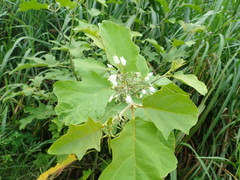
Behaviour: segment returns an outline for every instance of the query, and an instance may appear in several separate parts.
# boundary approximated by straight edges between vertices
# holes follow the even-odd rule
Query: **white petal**
[[[134,73],[138,76],[136,77],[140,77],[141,75],[141,73],[140,72],[136,72]]]
[[[120,62],[119,58],[115,55],[114,57],[113,55],[113,59],[116,64],[120,64]]]
[[[125,99],[126,103],[128,104],[132,104],[133,103],[132,99],[130,95],[127,95]]]
[[[123,66],[126,66],[126,61],[124,57],[120,57],[120,61]]]
[[[110,75],[108,79],[110,82],[115,81],[116,81],[117,77],[117,75]]]
[[[149,77],[147,75],[144,79],[145,81],[149,81]]]
[[[110,68],[114,68],[111,64],[107,64],[107,67]]]
[[[108,102],[111,102],[113,100],[114,96],[113,94],[111,97],[110,97]]]
[[[150,73],[149,72],[147,76],[150,77],[154,74],[151,72]]]
[[[147,92],[144,88],[142,91],[142,95],[146,94]]]
[[[156,89],[153,87],[149,87],[150,92],[154,93],[155,91],[156,93]]]
[[[109,81],[114,85],[112,86],[117,86],[117,75],[110,75],[108,79],[108,81]]]
[[[117,82],[115,81],[112,82],[114,88],[115,87],[117,86]]]

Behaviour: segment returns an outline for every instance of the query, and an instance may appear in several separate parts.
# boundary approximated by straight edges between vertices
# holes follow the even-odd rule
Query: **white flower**
[[[123,66],[126,66],[126,61],[124,57],[120,57],[120,61]]]
[[[156,89],[153,87],[149,87],[150,92],[152,93],[156,92]]]
[[[116,64],[120,64],[120,62],[119,58],[115,55],[114,57],[113,55],[113,59]]]
[[[150,73],[149,72],[147,76],[150,77],[154,74],[151,72]]]
[[[141,76],[141,73],[139,72],[135,72],[136,76],[139,77]]]
[[[142,96],[147,93],[147,92],[144,88],[141,92],[140,97],[140,98],[144,97]]]
[[[148,92],[144,89],[143,88],[142,93],[143,95],[147,93]]]
[[[127,95],[125,99],[125,102],[128,104],[132,104],[133,102],[133,101],[130,95]]]
[[[114,96],[115,95],[110,96],[108,103],[109,102],[111,102],[113,100]]]
[[[154,74],[151,72],[149,73],[148,74],[144,79],[145,81],[149,81],[150,77]]]
[[[108,79],[108,81],[109,81],[114,85],[112,86],[117,86],[117,75],[110,75]]]
[[[149,81],[149,77],[147,75],[144,79],[145,81]]]
[[[114,68],[111,64],[107,64],[107,67],[110,68]]]

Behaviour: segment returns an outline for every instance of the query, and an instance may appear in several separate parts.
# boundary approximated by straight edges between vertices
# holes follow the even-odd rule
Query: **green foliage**
[[[73,1],[69,0],[57,0],[55,1],[59,3],[61,7],[65,7],[72,8],[76,7],[77,3]]]
[[[52,106],[48,106],[47,104],[47,106],[43,104],[39,104],[39,107],[35,108],[30,107],[26,107],[24,111],[25,113],[29,113],[29,115],[27,117],[20,120],[20,124],[21,124],[19,128],[22,129],[24,129],[28,123],[29,125],[33,120],[38,119],[36,120],[46,119],[50,117],[56,113],[52,110]]]
[[[90,74],[90,77],[93,71],[101,76],[105,76],[105,75],[107,71],[107,67],[103,64],[102,63],[97,61],[92,58],[87,58],[89,59],[76,59],[72,60],[74,61],[75,70],[77,73],[79,75],[84,79],[89,77]]]
[[[105,21],[100,25],[99,30],[99,35],[101,36],[102,40],[109,62],[114,65],[118,65],[113,61],[113,56],[121,57],[125,58],[127,62],[126,67],[126,71],[129,72],[137,72],[139,71],[136,64],[138,60],[139,52],[139,48],[133,43],[131,39],[130,30],[124,27],[118,25],[109,21]]]
[[[157,0],[157,2],[158,2],[162,5],[163,9],[165,12],[166,13],[170,12],[171,10],[168,6],[168,2],[165,0]]]
[[[205,95],[206,95],[207,91],[207,88],[204,83],[199,81],[195,75],[184,75],[182,71],[179,71],[173,74],[175,75],[173,77],[192,87],[197,90],[200,94]]]
[[[19,7],[20,11],[26,11],[32,9],[37,10],[44,9],[48,9],[48,4],[44,3],[45,4],[40,3],[39,4],[37,0],[31,0],[29,1],[23,1],[20,5]]]
[[[113,91],[111,90],[111,86],[107,79],[103,78],[94,72],[91,72],[82,82],[72,81],[60,81],[54,84],[54,92],[58,98],[58,104],[56,108],[56,112],[60,119],[62,121],[67,124],[78,124],[86,121],[90,117],[96,119],[100,117],[104,114],[106,106],[111,95],[113,95]]]
[[[190,99],[188,95],[176,86],[167,83],[158,92],[151,84],[150,79],[157,79],[157,77],[152,77],[152,73],[148,73],[148,68],[144,59],[139,53],[139,48],[132,42],[129,29],[120,26],[110,21],[104,21],[99,27],[99,33],[109,61],[113,66],[108,64],[108,68],[92,59],[78,59],[74,60],[76,72],[84,79],[80,82],[74,81],[58,81],[54,86],[54,92],[58,98],[58,104],[56,108],[57,114],[62,122],[69,126],[68,133],[59,138],[49,149],[49,153],[59,155],[75,153],[80,161],[88,149],[94,148],[100,152],[100,143],[102,130],[108,138],[119,136],[114,129],[117,125],[122,130],[119,137],[110,142],[110,147],[113,152],[113,161],[103,172],[99,179],[109,179],[109,175],[112,179],[148,179],[164,178],[170,172],[176,168],[177,159],[174,155],[174,137],[172,133],[174,129],[178,129],[188,134],[190,128],[197,122],[198,110]],[[141,110],[135,112],[134,108],[142,106],[133,101],[140,102],[143,96],[147,96],[143,99],[143,106],[146,116],[145,118]],[[104,126],[90,119],[86,121],[89,117],[104,123]],[[85,121],[86,125],[74,126]],[[121,126],[126,120],[125,118],[131,122],[126,122],[126,126]],[[116,103],[107,106],[108,103],[113,101]],[[131,109],[131,116],[126,112]],[[125,101],[128,105],[121,106]],[[175,64],[175,69],[181,67]],[[142,116],[145,120],[138,117]],[[173,67],[170,71],[174,71]],[[107,74],[108,70],[110,75]]]
[[[82,159],[82,158],[88,149],[90,149],[94,148],[98,151],[100,151],[100,142],[102,135],[102,130],[101,132],[102,127],[101,123],[97,122],[95,122],[91,119],[87,119],[89,120],[83,125],[76,126],[74,125],[70,125],[67,134],[66,134],[61,137],[56,141],[54,143],[50,148],[47,153],[59,155],[64,154],[72,154],[72,153],[77,155],[78,159]]]
[[[1,80],[0,97],[0,118],[1,130],[0,139],[2,150],[0,154],[0,179],[36,179],[39,174],[54,165],[55,157],[45,154],[48,148],[56,138],[62,139],[69,127],[82,126],[89,118],[103,125],[99,130],[102,134],[100,147],[97,152],[90,146],[85,148],[82,159],[71,166],[64,166],[56,175],[61,173],[62,179],[98,179],[101,173],[103,178],[107,173],[118,174],[113,168],[117,163],[117,169],[122,161],[118,156],[130,154],[134,155],[133,151],[128,152],[122,137],[139,145],[146,143],[146,148],[136,150],[147,157],[151,163],[159,167],[168,161],[164,160],[152,161],[152,153],[148,153],[147,147],[154,149],[159,145],[170,148],[166,151],[171,158],[174,151],[178,159],[178,168],[171,172],[165,179],[239,179],[239,147],[239,108],[239,84],[240,80],[239,59],[239,22],[239,2],[218,0],[210,1],[145,1],[141,0],[129,1],[104,1],[100,0],[76,1],[63,0],[59,1],[3,0],[0,9],[0,76]],[[81,89],[91,87],[90,91],[96,93],[94,84],[86,84],[89,78],[99,86],[103,82],[110,85],[106,88],[112,92],[108,97],[104,95],[97,99],[106,99],[103,107],[98,106],[91,112],[78,101],[82,93],[76,90],[74,98],[71,98],[71,91],[67,88],[76,85]],[[168,102],[166,97],[171,98],[182,97],[189,103],[177,100],[176,106],[188,104],[194,112],[189,124],[184,124],[183,115],[189,118],[190,114],[176,112],[172,103],[169,108],[172,110],[166,113],[160,105]],[[131,170],[130,174],[145,173],[144,169],[155,169],[141,157],[141,161],[131,161]],[[61,94],[56,97],[54,86],[59,83],[63,85]],[[126,64],[115,64],[114,57],[126,59]],[[166,114],[170,117],[164,121],[155,114]],[[132,134],[133,128],[138,134],[138,141],[134,141]],[[135,165],[140,165],[144,162],[143,170],[132,168]],[[191,125],[195,124],[197,114],[200,121],[189,131]],[[181,125],[172,118],[181,116]],[[168,125],[165,129],[158,128],[159,124]],[[156,109],[144,107],[150,98],[148,104]],[[170,161],[172,169],[177,165]],[[110,153],[111,147],[113,156],[112,163]],[[93,81],[92,73],[98,77]],[[158,135],[152,136],[150,129]],[[208,88],[208,93],[205,85],[199,81],[205,82]],[[79,150],[85,144],[79,143]],[[83,109],[85,117],[80,116]],[[123,165],[121,171],[127,172]],[[141,137],[142,133],[150,138]],[[171,168],[165,169],[166,175]],[[169,120],[176,125],[169,125]],[[122,173],[115,178],[121,178]],[[151,144],[150,137],[155,143]],[[58,108],[59,104],[64,111]],[[133,144],[129,146],[132,151]],[[160,154],[155,153],[155,158]],[[67,93],[63,93],[65,87]],[[180,143],[190,141],[191,143]],[[176,142],[173,141],[175,135]]]
[[[196,107],[187,95],[175,91],[166,87],[162,87],[159,91],[143,99],[143,106],[147,116],[163,134],[163,136],[167,139],[169,135],[173,129],[178,129],[187,134],[188,134],[191,127],[196,124],[198,115],[198,110]]]
[[[18,64],[18,66],[10,73],[13,73],[17,71],[29,68],[36,67],[55,67],[59,65],[59,64],[58,60],[57,62],[54,56],[50,54],[47,54],[42,57],[46,60],[41,59],[43,58],[32,57],[27,57],[26,59],[28,62]]]
[[[166,141],[158,129],[151,123],[138,118],[130,120],[124,128],[124,130],[120,133],[119,137],[115,138],[110,144],[113,152],[113,159],[110,165],[104,170],[103,174],[99,178],[100,180],[115,179],[139,180],[144,179],[160,179],[166,176],[168,173],[176,168],[177,160],[174,154],[174,137],[172,133]]]

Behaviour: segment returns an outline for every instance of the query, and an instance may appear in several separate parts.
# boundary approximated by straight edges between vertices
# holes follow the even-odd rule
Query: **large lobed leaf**
[[[86,59],[75,59],[73,60],[74,62],[75,71],[84,79],[86,77],[88,77],[90,72],[92,71],[102,76],[104,76],[107,72],[107,67],[102,63],[97,61],[92,58],[88,58]]]
[[[167,174],[176,168],[177,160],[174,154],[174,135],[170,136],[168,140],[165,140],[162,135],[154,125],[153,123],[145,121],[139,118],[135,118],[137,119],[130,120],[124,128],[119,137],[115,139],[111,142],[111,146],[113,153],[113,159],[111,164],[104,170],[99,179],[100,180],[148,180],[157,179],[159,180],[166,176]]]
[[[89,117],[96,118],[96,119],[103,115],[105,111],[105,108],[111,95],[115,92],[111,88],[111,84],[104,78],[93,72],[91,72],[82,82],[72,81],[60,81],[54,84],[54,92],[57,96],[58,100],[58,104],[56,108],[57,115],[59,115],[60,120],[67,124],[78,124],[86,121]]]
[[[162,132],[164,137],[167,139],[170,133],[174,129],[178,129],[187,134],[192,126],[196,124],[198,117],[198,109],[191,100],[188,95],[187,95],[181,91],[175,86],[170,90],[171,86],[164,86],[160,90],[153,94],[143,99],[143,105],[145,113],[149,120],[153,122],[158,129]]]
[[[81,160],[87,150],[90,149],[94,148],[98,151],[100,151],[100,144],[102,136],[102,126],[100,122],[94,122],[90,117],[87,122],[83,125],[78,126],[72,125],[70,125],[67,134],[66,134],[62,136],[56,141],[53,144],[48,151],[49,154],[61,155],[64,154],[76,154],[79,160]]]
[[[110,21],[102,21],[104,22],[99,25],[99,33],[102,39],[103,44],[108,58],[111,64],[115,64],[113,60],[113,56],[123,57],[127,60],[126,67],[126,71],[129,72],[138,72],[147,67],[145,59],[142,57],[140,57],[139,51],[139,47],[133,43],[131,36],[130,29],[121,26],[114,23]],[[138,60],[141,65],[142,66],[138,68],[137,64]]]

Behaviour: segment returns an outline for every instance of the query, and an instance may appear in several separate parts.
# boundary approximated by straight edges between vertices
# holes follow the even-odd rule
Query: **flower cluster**
[[[126,102],[128,104],[134,104],[134,98],[142,98],[147,95],[153,94],[156,90],[151,84],[150,81],[153,74],[151,71],[146,77],[142,77],[140,72],[124,73],[119,72],[121,71],[116,71],[114,67],[110,64],[107,65],[110,70],[110,76],[108,77],[108,81],[112,83],[112,88],[117,92],[112,96],[110,97],[109,102],[111,102],[114,98],[115,102],[122,101]],[[124,57],[120,57],[120,58],[115,55],[116,56],[113,56],[114,63],[117,65],[126,66],[127,61]]]

